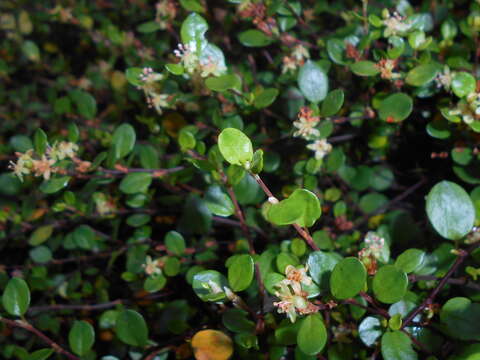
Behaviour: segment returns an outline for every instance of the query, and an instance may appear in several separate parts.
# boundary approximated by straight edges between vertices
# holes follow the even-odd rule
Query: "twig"
[[[446,274],[423,302],[409,313],[403,320],[402,329],[409,325],[418,314],[424,310],[426,306],[432,304],[437,294],[441,291],[453,274],[459,267],[468,256],[472,252],[477,248],[480,247],[480,243],[474,243],[469,249],[465,250],[462,249],[458,250],[458,256],[453,265]]]
[[[480,284],[470,281],[466,278],[449,278],[447,281],[448,284],[464,286],[475,290],[480,291]],[[426,281],[439,281],[443,278],[430,275],[416,275],[413,274],[409,275],[409,282]]]
[[[4,323],[13,327],[21,328],[32,333],[41,339],[50,346],[53,350],[59,354],[65,355],[68,358],[72,360],[80,360],[80,359],[63,348],[54,341],[44,334],[39,330],[35,328],[25,320],[12,320],[0,317],[0,321]]]

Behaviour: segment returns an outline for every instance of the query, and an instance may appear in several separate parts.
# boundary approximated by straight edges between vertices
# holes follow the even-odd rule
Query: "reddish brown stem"
[[[21,328],[27,331],[32,333],[36,336],[41,339],[46,343],[56,352],[63,355],[72,360],[79,360],[81,359],[72,354],[63,348],[54,341],[40,331],[24,320],[12,320],[0,317],[0,321],[4,323],[13,327]]]

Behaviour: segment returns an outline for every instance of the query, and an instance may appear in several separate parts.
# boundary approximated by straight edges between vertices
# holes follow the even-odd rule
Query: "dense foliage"
[[[0,250],[0,355],[1,359],[41,360],[48,359],[155,360],[290,359],[479,360],[480,356],[480,207],[480,157],[477,143],[480,138],[480,1],[460,0],[398,1],[170,0],[132,0],[50,1],[4,0],[0,2]]]

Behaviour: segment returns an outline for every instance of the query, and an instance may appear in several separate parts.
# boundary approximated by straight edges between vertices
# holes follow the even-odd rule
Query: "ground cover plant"
[[[0,355],[1,359],[40,360],[48,359],[155,360],[297,359],[480,360],[480,170],[478,142],[480,130],[480,1],[444,0],[415,1],[147,0],[38,1],[4,0],[0,3],[0,297]]]

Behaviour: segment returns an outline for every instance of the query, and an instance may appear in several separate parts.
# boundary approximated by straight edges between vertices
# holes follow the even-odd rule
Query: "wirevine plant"
[[[480,161],[478,146],[480,129],[480,2],[463,0],[393,1],[178,0],[74,1],[63,2],[3,0],[0,6],[0,205],[0,355],[1,359],[40,360],[50,359],[155,360],[297,359],[472,360],[480,358]]]

